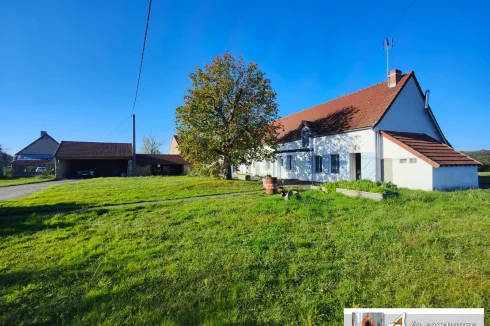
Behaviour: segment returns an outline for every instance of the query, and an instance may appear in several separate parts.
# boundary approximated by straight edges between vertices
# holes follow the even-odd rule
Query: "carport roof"
[[[400,132],[392,131],[380,131],[383,136],[436,168],[442,166],[481,165],[481,163],[455,150],[451,147],[423,133]]]
[[[129,143],[114,143],[92,142],[66,141],[62,141],[59,146],[54,155],[57,159],[132,159],[132,145]]]

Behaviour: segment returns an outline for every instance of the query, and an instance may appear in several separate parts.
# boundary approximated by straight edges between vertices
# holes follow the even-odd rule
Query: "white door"
[[[286,168],[287,160],[286,156],[282,157],[281,156],[280,163],[280,178],[285,179],[289,178],[288,177],[287,169]]]

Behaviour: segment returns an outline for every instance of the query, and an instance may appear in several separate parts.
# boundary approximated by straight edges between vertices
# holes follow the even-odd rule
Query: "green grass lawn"
[[[302,198],[285,201],[278,196],[267,196],[260,193],[223,198],[97,210],[46,217],[34,214],[24,220],[0,221],[0,324],[17,325],[37,324],[104,325],[138,324],[157,325],[342,325],[344,307],[485,307],[486,325],[490,324],[490,190],[471,190],[446,193],[401,190],[398,197],[379,202],[314,191],[302,192]]]
[[[0,179],[0,187],[12,186],[17,185],[36,183],[50,181],[54,180],[56,179],[52,176],[38,176],[34,177],[17,178],[5,179]]]
[[[490,184],[490,172],[479,172],[479,183],[482,184]]]
[[[177,176],[179,177],[149,177],[127,178],[103,178],[84,180],[74,183],[60,185],[42,190],[27,197],[0,202],[0,216],[33,212],[54,211],[59,209],[92,207],[128,203],[132,203],[199,196],[257,190],[262,189],[262,184],[257,182],[230,180],[221,180],[197,177]]]

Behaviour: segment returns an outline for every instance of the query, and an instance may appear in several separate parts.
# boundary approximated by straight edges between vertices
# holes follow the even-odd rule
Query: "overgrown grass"
[[[177,176],[179,177],[149,177],[127,178],[103,178],[93,179],[50,187],[23,198],[0,202],[0,216],[33,212],[54,211],[59,209],[78,208],[112,205],[126,203],[133,203],[208,195],[258,190],[262,189],[262,185],[257,182],[249,182],[233,180],[226,180],[196,177]]]
[[[366,180],[348,181],[342,180],[340,181],[327,183],[323,185],[327,193],[335,193],[337,188],[342,188],[346,189],[377,193],[384,194],[391,192],[397,192],[398,190],[395,184],[389,183],[374,182],[370,180]]]
[[[479,183],[482,184],[490,184],[490,172],[479,172]]]
[[[0,179],[0,187],[19,185],[43,182],[55,180],[54,176],[46,176],[40,175],[42,176],[28,177],[18,178],[14,178]]]
[[[486,324],[490,325],[490,190],[472,190],[447,193],[401,190],[399,196],[380,202],[312,191],[303,192],[301,199],[284,200],[279,197],[256,194],[234,197],[94,211],[45,217],[33,215],[26,220],[0,221],[0,324],[17,325],[37,324],[104,325],[138,324],[157,325],[343,325],[343,308],[351,307],[484,307]]]

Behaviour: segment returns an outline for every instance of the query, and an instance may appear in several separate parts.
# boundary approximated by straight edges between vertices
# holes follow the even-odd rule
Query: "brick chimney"
[[[45,131],[41,131],[40,134],[41,132],[41,137],[45,136],[46,134],[47,136],[47,132]]]
[[[395,87],[400,79],[402,73],[401,71],[397,69],[394,69],[389,71],[388,80],[388,87],[390,88]]]

